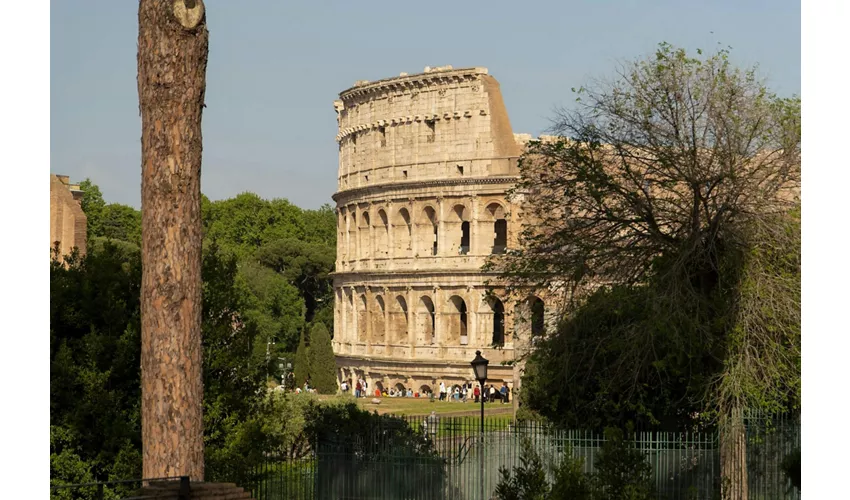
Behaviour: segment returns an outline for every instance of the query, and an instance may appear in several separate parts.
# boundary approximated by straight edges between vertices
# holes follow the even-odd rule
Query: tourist
[[[343,381],[341,385],[341,390],[344,394],[345,393],[348,391],[348,385],[346,381]]]
[[[460,399],[460,388],[457,386],[455,386],[454,393],[453,397],[455,401],[459,401]]]
[[[412,388],[408,388],[407,391],[407,397],[413,397],[413,393]]]
[[[509,390],[506,382],[503,382],[503,385],[500,390],[501,396],[502,404],[507,404],[509,401]]]
[[[360,380],[359,379],[355,387],[355,396],[356,398],[360,398],[361,397],[362,387]]]
[[[478,403],[481,396],[480,386],[476,386],[473,391],[474,401],[476,403]]]
[[[491,384],[489,388],[489,395],[488,397],[490,402],[493,402],[497,396],[497,392],[492,384]]]
[[[440,393],[439,400],[441,401],[445,401],[446,399],[446,387],[444,382],[440,382]]]

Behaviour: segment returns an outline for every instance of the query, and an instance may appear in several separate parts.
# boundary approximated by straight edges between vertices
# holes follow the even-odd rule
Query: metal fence
[[[399,417],[395,423],[386,423],[346,438],[345,442],[315,443],[305,458],[271,456],[256,474],[257,482],[251,489],[256,500],[395,499],[427,500],[436,499],[469,500],[491,499],[500,477],[499,468],[511,469],[519,464],[523,441],[530,443],[545,464],[559,465],[567,449],[575,456],[583,458],[585,473],[595,472],[595,460],[605,440],[599,432],[559,430],[537,422],[517,422],[509,418],[488,417],[482,434],[479,419],[471,417],[430,417]],[[652,466],[659,499],[713,500],[720,498],[720,446],[717,432],[637,432],[633,437],[635,446],[644,453]],[[756,416],[746,420],[746,457],[749,500],[797,500],[801,497],[781,471],[783,457],[801,444],[799,418]],[[415,430],[421,441],[395,441],[393,424]]]

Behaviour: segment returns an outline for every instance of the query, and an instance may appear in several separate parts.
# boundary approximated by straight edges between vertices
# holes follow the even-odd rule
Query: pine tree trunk
[[[721,490],[723,500],[748,500],[748,479],[746,459],[747,455],[746,431],[742,409],[736,408],[731,411],[721,424]]]
[[[138,89],[142,128],[142,259],[141,320],[142,350],[141,354],[143,477],[188,476],[200,482],[204,475],[202,408],[203,397],[201,335],[201,262],[202,232],[200,212],[200,182],[202,147],[201,124],[208,50],[208,35],[202,0],[139,0]]]

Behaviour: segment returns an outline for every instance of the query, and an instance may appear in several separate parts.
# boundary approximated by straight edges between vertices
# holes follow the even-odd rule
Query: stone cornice
[[[372,82],[359,82],[355,86],[341,92],[339,96],[342,101],[349,101],[357,97],[378,94],[388,91],[395,91],[413,88],[419,88],[437,85],[445,85],[453,82],[472,81],[476,80],[482,75],[488,74],[488,69],[481,67],[471,67],[473,68],[449,69],[436,68],[428,72],[388,78]]]
[[[362,124],[352,127],[347,127],[340,130],[334,139],[338,142],[353,134],[366,130],[373,130],[393,125],[401,125],[424,121],[429,122],[442,120],[460,119],[461,117],[470,118],[475,114],[482,116],[487,116],[487,110],[482,109],[478,110],[470,110],[445,112],[441,114],[417,114],[379,120],[370,123]]]
[[[370,194],[383,193],[396,189],[402,190],[419,187],[438,187],[464,185],[512,184],[516,183],[521,178],[517,175],[512,176],[484,177],[427,180],[402,182],[394,182],[378,184],[341,191],[333,194],[332,199],[339,204],[344,205],[354,198],[360,198]]]
[[[443,270],[435,269],[422,269],[414,270],[410,269],[376,270],[335,271],[328,274],[334,278],[352,278],[370,281],[375,278],[382,278],[391,277],[395,279],[424,279],[430,277],[441,277],[452,276],[459,277],[463,276],[468,277],[498,278],[499,274],[496,272],[485,272],[478,268]]]

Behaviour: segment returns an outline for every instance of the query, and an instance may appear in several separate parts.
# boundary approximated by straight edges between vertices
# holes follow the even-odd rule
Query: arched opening
[[[499,203],[490,203],[487,208],[488,215],[493,222],[493,239],[491,251],[492,254],[504,254],[507,249],[507,222],[504,209]]]
[[[358,234],[357,217],[356,213],[352,213],[349,223],[348,230],[348,240],[347,242],[349,247],[348,252],[348,260],[353,261],[358,260],[359,256],[357,252],[357,242]]]
[[[531,326],[531,333],[532,337],[544,335],[545,331],[545,304],[541,298],[533,296],[530,300]]]
[[[411,254],[412,230],[410,214],[406,208],[401,208],[397,213],[394,219],[393,224],[394,257],[409,257]]]
[[[361,216],[359,231],[359,237],[360,259],[368,259],[372,257],[371,241],[370,234],[370,218],[368,212],[364,211]]]
[[[340,255],[339,258],[340,262],[347,262],[348,258],[348,253],[349,249],[347,240],[349,229],[349,217],[346,213],[342,219],[342,221],[338,236],[339,240],[338,245]]]
[[[447,330],[446,341],[448,345],[464,345],[468,344],[467,313],[467,307],[465,302],[460,296],[453,296],[449,299],[450,311],[447,315]]]
[[[463,255],[468,254],[470,250],[470,234],[469,211],[464,205],[455,205],[452,210],[450,217],[446,222],[446,234],[451,245],[450,249],[454,254]]]
[[[387,214],[384,210],[379,210],[377,219],[375,225],[375,232],[376,232],[374,253],[377,258],[385,258],[389,256],[389,226]]]
[[[357,305],[357,311],[358,315],[357,320],[357,332],[358,330],[357,338],[358,342],[365,343],[367,338],[367,322],[369,321],[366,295],[361,295]]]
[[[401,392],[403,396],[406,391],[406,387],[402,383],[398,383],[394,386],[397,391],[401,391]]]
[[[399,295],[395,299],[390,315],[390,321],[389,334],[390,342],[397,343],[407,343],[408,337],[408,310],[406,302],[403,296]]]
[[[432,300],[427,296],[422,296],[420,300],[417,312],[417,345],[423,345],[435,343],[435,309]]]
[[[505,341],[505,312],[503,302],[497,298],[493,298],[492,301],[491,307],[493,311],[493,330],[491,344],[494,346],[503,346]]]
[[[376,381],[374,384],[375,389],[381,393],[382,395],[384,391],[384,386],[382,382],[380,381]]]
[[[419,222],[417,224],[417,244],[422,245],[419,249],[419,255],[437,255],[438,249],[438,227],[436,213],[432,207],[429,206],[424,208],[420,216]]]
[[[376,306],[372,312],[372,330],[371,335],[373,344],[385,344],[385,306],[384,299],[380,296],[376,296],[375,301]]]
[[[421,396],[425,397],[429,396],[432,392],[432,388],[430,386],[426,385],[422,385],[419,387],[419,391],[418,391]]]

